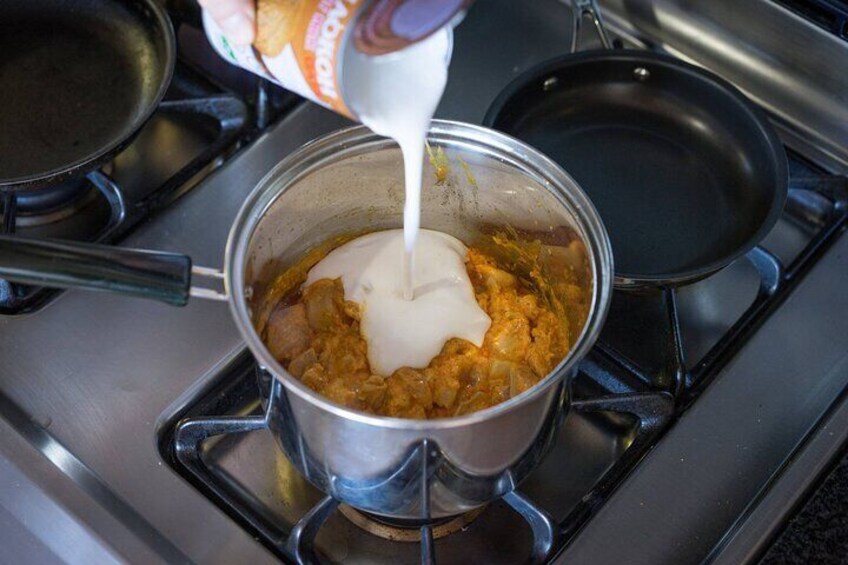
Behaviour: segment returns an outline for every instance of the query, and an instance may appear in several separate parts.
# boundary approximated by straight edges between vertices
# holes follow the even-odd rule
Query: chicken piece
[[[346,320],[344,312],[344,290],[340,279],[333,280],[327,279],[321,279],[308,286],[303,292],[303,300],[309,325],[313,330],[326,332],[337,330],[344,327]]]
[[[466,389],[475,389],[478,387],[484,386],[488,380],[488,361],[485,357],[481,356],[479,360],[473,365],[466,375],[464,375],[460,382],[461,386]]]
[[[516,364],[514,362],[500,359],[492,359],[489,365],[487,375],[488,383],[495,386],[508,384],[510,374]]]
[[[517,286],[518,281],[515,276],[505,271],[490,265],[482,264],[475,267],[479,280],[489,293],[515,289]]]
[[[444,408],[450,408],[455,403],[460,386],[460,381],[458,377],[450,374],[442,374],[429,368],[424,370],[424,374],[428,378],[432,392],[433,403],[438,406]]]
[[[343,306],[345,314],[350,318],[357,322],[361,322],[362,308],[358,303],[351,301],[345,301]]]
[[[481,388],[485,387],[494,405],[510,398],[510,376],[514,370],[516,363],[509,361],[495,359],[490,362],[488,367],[487,376],[485,381],[481,383]]]
[[[526,360],[529,366],[540,379],[549,373],[555,364],[552,361],[552,353],[545,347],[544,342],[535,342],[529,347]]]
[[[266,336],[265,343],[270,353],[279,361],[287,361],[300,354],[309,347],[312,336],[312,332],[307,319],[307,309],[300,303],[284,308],[277,308],[272,314],[266,327]]]
[[[516,311],[504,315],[494,316],[489,330],[486,334],[483,347],[487,349],[496,357],[516,361],[523,360],[531,342],[530,325],[528,320],[520,312]]]
[[[526,362],[539,378],[543,378],[565,357],[568,347],[568,341],[565,334],[566,330],[562,321],[549,311],[542,311],[538,317],[536,325],[531,332],[533,341],[527,351]]]
[[[334,378],[328,382],[321,392],[325,396],[331,401],[343,406],[350,408],[359,408],[355,389],[347,379],[341,378]]]
[[[309,348],[294,358],[287,367],[288,372],[297,378],[301,378],[307,369],[318,362],[317,354],[313,348]]]
[[[551,246],[543,245],[540,260],[544,266],[548,271],[553,273],[560,272],[586,270],[588,263],[587,252],[585,246],[582,241],[578,239],[574,239],[567,246]]]
[[[473,393],[472,393],[470,397],[462,401],[458,404],[453,416],[462,415],[478,411],[493,405],[483,392],[478,391]]]
[[[491,316],[492,309],[490,297],[489,293],[485,292],[479,292],[475,294],[476,300],[481,309]]]
[[[467,382],[467,376],[479,359],[479,349],[469,342],[458,338],[453,338],[446,343],[440,354],[433,359],[427,368],[423,371],[432,391],[434,404],[443,408],[451,408],[454,404],[463,380]]]
[[[319,363],[315,363],[306,369],[302,374],[301,381],[302,382],[311,389],[323,394],[325,388],[329,381],[328,375],[324,369]]]
[[[532,321],[538,317],[540,310],[537,297],[532,294],[526,294],[518,298],[519,307],[523,315]]]
[[[523,360],[524,356],[531,341],[529,320],[522,312],[521,303],[515,290],[499,290],[495,291],[487,291],[490,297],[487,312],[492,319],[492,323],[485,337],[484,348],[488,349],[494,357],[517,361]]]
[[[457,355],[466,356],[478,353],[478,348],[472,343],[460,338],[450,338],[445,344],[439,356],[452,355]]]
[[[433,406],[432,393],[424,375],[419,372],[409,368],[401,368],[394,372],[387,380],[387,398],[384,407],[386,415],[395,417],[418,418],[425,418],[427,410]]]
[[[336,333],[322,335],[315,341],[320,363],[325,366],[329,373],[335,376],[349,375],[361,372],[369,372],[367,356],[367,344],[360,334],[358,327]]]
[[[370,375],[362,384],[357,391],[356,395],[358,400],[364,404],[366,409],[377,413],[382,407],[385,401],[387,394],[387,388],[386,379],[378,375]]]
[[[573,284],[562,283],[555,288],[555,289],[566,303],[572,303],[581,304],[585,302],[586,296],[587,293],[577,285]]]
[[[510,397],[514,397],[532,387],[540,380],[526,364],[516,364],[510,373]]]

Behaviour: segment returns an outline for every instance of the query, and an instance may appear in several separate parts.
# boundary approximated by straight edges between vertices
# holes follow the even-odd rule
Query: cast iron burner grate
[[[743,307],[733,323],[723,329],[704,347],[702,336],[690,329],[692,308],[681,308],[679,290],[664,289],[642,294],[617,294],[600,342],[582,364],[574,380],[572,409],[546,461],[520,488],[484,509],[466,528],[434,544],[431,526],[425,520],[420,528],[420,556],[423,563],[435,562],[439,546],[454,537],[464,539],[462,551],[470,560],[490,538],[475,546],[473,530],[486,531],[486,513],[495,513],[499,522],[508,521],[509,512],[521,517],[531,535],[520,551],[511,547],[495,556],[507,562],[529,558],[543,563],[562,550],[659,439],[672,421],[691,403],[782,302],[827,249],[846,229],[848,214],[848,179],[825,173],[796,155],[790,155],[792,177],[788,202],[781,222],[765,242],[728,270],[748,268],[754,272],[751,302]],[[339,521],[336,501],[317,492],[300,477],[293,495],[304,500],[276,500],[287,495],[272,488],[282,475],[293,481],[292,470],[268,433],[263,435],[269,401],[263,411],[259,382],[269,382],[246,352],[164,427],[159,446],[166,461],[283,560],[304,563],[333,560],[333,543],[319,540],[323,528],[330,539],[353,539],[352,546],[371,548],[376,543],[393,543],[362,531],[373,540],[360,541]],[[428,444],[419,445],[421,477],[426,476]],[[690,364],[685,360],[689,342],[696,342],[697,361]],[[696,298],[710,292],[710,279],[694,286]],[[556,479],[566,475],[576,484],[563,486]],[[275,460],[262,463],[271,451]]]
[[[228,513],[252,532],[280,557],[300,563],[317,563],[321,561],[313,541],[323,525],[338,509],[339,503],[330,496],[323,497],[288,530],[263,509],[259,500],[223,469],[208,465],[205,461],[209,440],[215,437],[266,429],[272,401],[279,396],[271,391],[265,410],[261,409],[258,381],[277,388],[283,385],[264,374],[249,355],[243,355],[199,402],[168,424],[160,442],[160,448],[166,460]],[[593,386],[598,392],[587,400],[576,399],[571,402],[572,409],[588,414],[604,411],[635,414],[637,422],[629,422],[627,427],[634,432],[628,439],[630,446],[626,453],[640,458],[672,414],[671,397],[666,393],[645,390],[624,394],[607,394]],[[554,517],[521,492],[514,491],[502,498],[502,502],[528,524],[532,537],[530,550],[533,561],[542,562],[561,546],[563,537],[574,532],[563,528]],[[428,465],[434,455],[425,439],[411,453],[407,460],[414,464],[422,480],[422,517],[427,515],[427,489]],[[440,524],[423,519],[415,526],[420,532],[422,563],[435,563],[433,528]],[[219,417],[204,417],[200,415],[212,413],[242,414],[246,408],[254,414]],[[594,500],[584,499],[590,507]]]
[[[178,61],[167,99],[160,104],[151,122],[161,118],[186,124],[187,129],[202,130],[205,146],[177,170],[159,182],[130,188],[123,186],[117,174],[107,173],[109,166],[89,173],[82,178],[54,187],[44,187],[42,200],[49,199],[53,192],[66,192],[69,186],[77,193],[93,195],[80,209],[67,210],[81,199],[65,198],[55,205],[37,210],[23,210],[27,196],[9,192],[0,195],[1,222],[0,233],[28,235],[27,224],[39,222],[39,213],[43,213],[40,223],[53,224],[34,232],[38,237],[45,233],[49,236],[101,243],[117,242],[143,220],[172,202],[196,184],[204,176],[223,162],[223,158],[256,135],[257,127],[249,122],[253,111],[264,123],[269,112],[267,108],[249,108],[243,99],[214,85],[185,63]],[[23,314],[40,308],[56,295],[56,290],[16,284],[0,279],[0,315]],[[266,84],[260,81],[258,99],[267,105]],[[61,221],[74,213],[86,218],[75,223]],[[133,143],[113,163],[119,163],[134,151]],[[148,122],[139,137],[144,137],[144,130],[153,126]],[[132,164],[143,171],[145,167]],[[82,229],[80,222],[88,224]]]

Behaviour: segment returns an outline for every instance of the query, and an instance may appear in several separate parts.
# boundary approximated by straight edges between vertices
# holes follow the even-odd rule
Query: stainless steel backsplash
[[[834,172],[848,173],[848,43],[770,0],[601,0],[600,4],[608,26],[620,33],[645,41],[710,70],[730,81],[770,112],[788,145]]]

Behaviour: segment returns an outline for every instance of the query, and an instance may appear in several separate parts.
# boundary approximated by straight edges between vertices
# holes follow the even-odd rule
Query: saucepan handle
[[[226,301],[226,293],[208,288],[192,288],[192,275],[223,279],[223,274],[216,270],[193,266],[190,257],[181,254],[121,248],[114,246],[52,240],[39,240],[16,236],[0,236],[0,279],[18,283],[56,288],[84,288],[154,299],[177,306],[186,305],[189,295]]]
[[[589,16],[600,38],[602,44],[605,49],[612,49],[612,44],[606,32],[600,11],[596,0],[572,0],[573,22],[571,53],[576,53],[584,16]]]

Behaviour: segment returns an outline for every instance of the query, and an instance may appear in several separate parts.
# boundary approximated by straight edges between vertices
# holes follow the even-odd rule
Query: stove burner
[[[366,532],[387,540],[399,542],[413,542],[417,543],[421,541],[421,522],[402,522],[364,512],[342,503],[339,507],[339,512],[355,525]],[[433,540],[439,539],[464,529],[474,521],[483,511],[486,507],[481,507],[458,516],[435,521],[430,524]]]
[[[50,187],[16,195],[16,226],[20,228],[40,226],[60,221],[73,215],[87,206],[96,198],[98,193],[97,189],[87,178],[83,177],[64,182]]]
[[[571,399],[571,406],[585,417],[591,413],[617,413],[634,421],[626,426],[634,433],[626,439],[629,446],[593,492],[579,501],[563,524],[524,494],[514,490],[505,494],[499,502],[445,521],[409,520],[398,522],[347,507],[328,495],[311,508],[305,507],[297,523],[292,525],[274,514],[265,502],[244,494],[250,491],[242,484],[233,481],[225,467],[211,461],[214,457],[206,442],[217,436],[228,435],[234,438],[268,428],[270,403],[266,403],[264,414],[257,411],[262,404],[261,398],[277,398],[257,377],[265,375],[249,356],[245,356],[209,391],[209,395],[185,412],[174,415],[160,440],[160,448],[166,460],[240,522],[280,557],[298,562],[319,563],[315,555],[321,551],[315,544],[317,534],[337,509],[360,530],[375,537],[398,542],[420,543],[421,563],[435,563],[435,539],[451,535],[460,536],[476,528],[474,521],[480,514],[503,511],[503,503],[529,527],[531,535],[530,551],[532,562],[545,562],[560,546],[565,534],[571,535],[596,506],[596,501],[612,488],[645,452],[668,421],[673,404],[669,394],[646,391],[641,393],[611,394],[601,387],[588,399]],[[425,487],[420,508],[427,508],[427,491]],[[276,443],[272,439],[268,449],[278,450]],[[591,373],[604,373],[601,366]],[[283,386],[276,379],[272,386]]]
[[[64,220],[78,213],[90,205],[99,198],[103,198],[101,190],[96,183],[98,179],[104,177],[109,178],[114,168],[112,163],[107,163],[95,173],[79,176],[42,188],[15,194],[15,222],[16,228],[26,228],[46,225]]]
[[[51,212],[77,199],[92,186],[85,177],[78,177],[57,184],[34,190],[18,193],[17,197],[18,215],[35,215]]]

